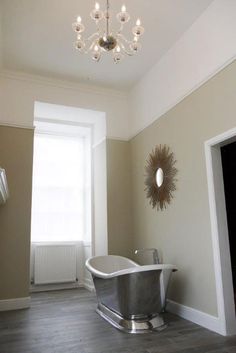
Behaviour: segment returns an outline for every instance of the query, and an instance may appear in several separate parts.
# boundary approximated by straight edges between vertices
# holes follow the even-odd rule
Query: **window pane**
[[[32,213],[32,241],[75,241],[83,238],[85,224],[85,195],[85,182],[84,177],[86,168],[84,154],[84,138],[79,138],[61,137],[57,136],[40,134],[42,135],[35,135],[34,148],[33,192]]]

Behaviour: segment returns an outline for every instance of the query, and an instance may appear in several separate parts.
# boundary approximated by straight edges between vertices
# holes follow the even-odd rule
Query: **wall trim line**
[[[127,142],[129,142],[129,139],[127,139],[119,137],[110,136],[106,136],[104,137],[98,141],[99,142],[94,143],[92,147],[95,148],[99,145],[105,141],[111,140],[112,141]]]
[[[114,140],[124,142],[128,142],[131,140],[129,138],[125,138],[116,136],[108,136],[110,135],[106,136],[106,139],[109,140]]]
[[[0,300],[0,311],[5,311],[22,309],[29,308],[30,306],[30,302],[31,298],[29,297],[24,297],[20,298],[16,298],[10,299]]]
[[[222,331],[220,320],[219,318],[195,309],[176,302],[171,300],[167,300],[167,311],[170,312],[187,320],[213,331],[222,335],[226,334]]]
[[[29,125],[21,124],[17,124],[9,122],[0,121],[0,126],[6,127],[17,128],[24,129],[33,130],[36,128],[34,127]]]
[[[98,146],[101,145],[105,140],[106,142],[106,137],[102,137],[102,138],[92,145],[93,150],[94,149]]]
[[[35,130],[35,127],[33,126],[23,124],[21,125],[18,124],[1,121],[0,122],[0,126],[7,127],[24,129],[33,130]],[[100,144],[106,140],[111,140],[124,142],[128,142],[131,141],[127,138],[124,138],[116,136],[105,136],[95,144],[93,144],[93,148]],[[73,125],[78,125],[80,124],[72,123],[70,124]],[[86,124],[83,126],[90,127],[90,125],[86,125]],[[63,122],[62,120],[62,123],[66,123],[68,122]],[[38,120],[38,118],[35,119]]]

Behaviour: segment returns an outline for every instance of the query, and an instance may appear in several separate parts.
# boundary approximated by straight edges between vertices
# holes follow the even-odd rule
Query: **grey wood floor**
[[[67,290],[33,294],[31,309],[0,313],[0,353],[123,353],[236,353],[236,336],[226,338],[209,331],[173,315],[165,314],[165,319],[170,323],[167,329],[159,333],[153,333],[142,335],[132,335],[123,333],[112,327],[95,313],[96,301],[94,294],[82,289]]]

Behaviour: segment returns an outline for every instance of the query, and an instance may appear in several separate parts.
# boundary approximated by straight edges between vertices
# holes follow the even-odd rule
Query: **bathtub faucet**
[[[158,255],[158,252],[156,248],[146,248],[144,249],[139,249],[135,250],[135,254],[141,253],[142,252],[151,251],[153,254],[153,260],[154,264],[158,264],[160,263]]]

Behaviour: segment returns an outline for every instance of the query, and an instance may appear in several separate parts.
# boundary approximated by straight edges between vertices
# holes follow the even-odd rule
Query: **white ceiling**
[[[3,68],[63,79],[96,84],[119,89],[127,89],[134,85],[168,50],[203,12],[213,0],[110,0],[112,10],[114,13],[118,12],[124,2],[130,14],[132,22],[127,25],[127,35],[137,17],[140,17],[145,28],[145,33],[142,40],[142,51],[134,57],[126,57],[119,65],[114,65],[109,54],[103,56],[102,60],[98,63],[93,62],[89,56],[79,54],[73,47],[75,36],[70,25],[80,13],[89,34],[93,32],[95,28],[89,14],[94,5],[94,0],[0,0],[0,4],[2,8],[2,43],[1,47],[3,59]],[[101,6],[105,4],[105,0],[100,0]]]

